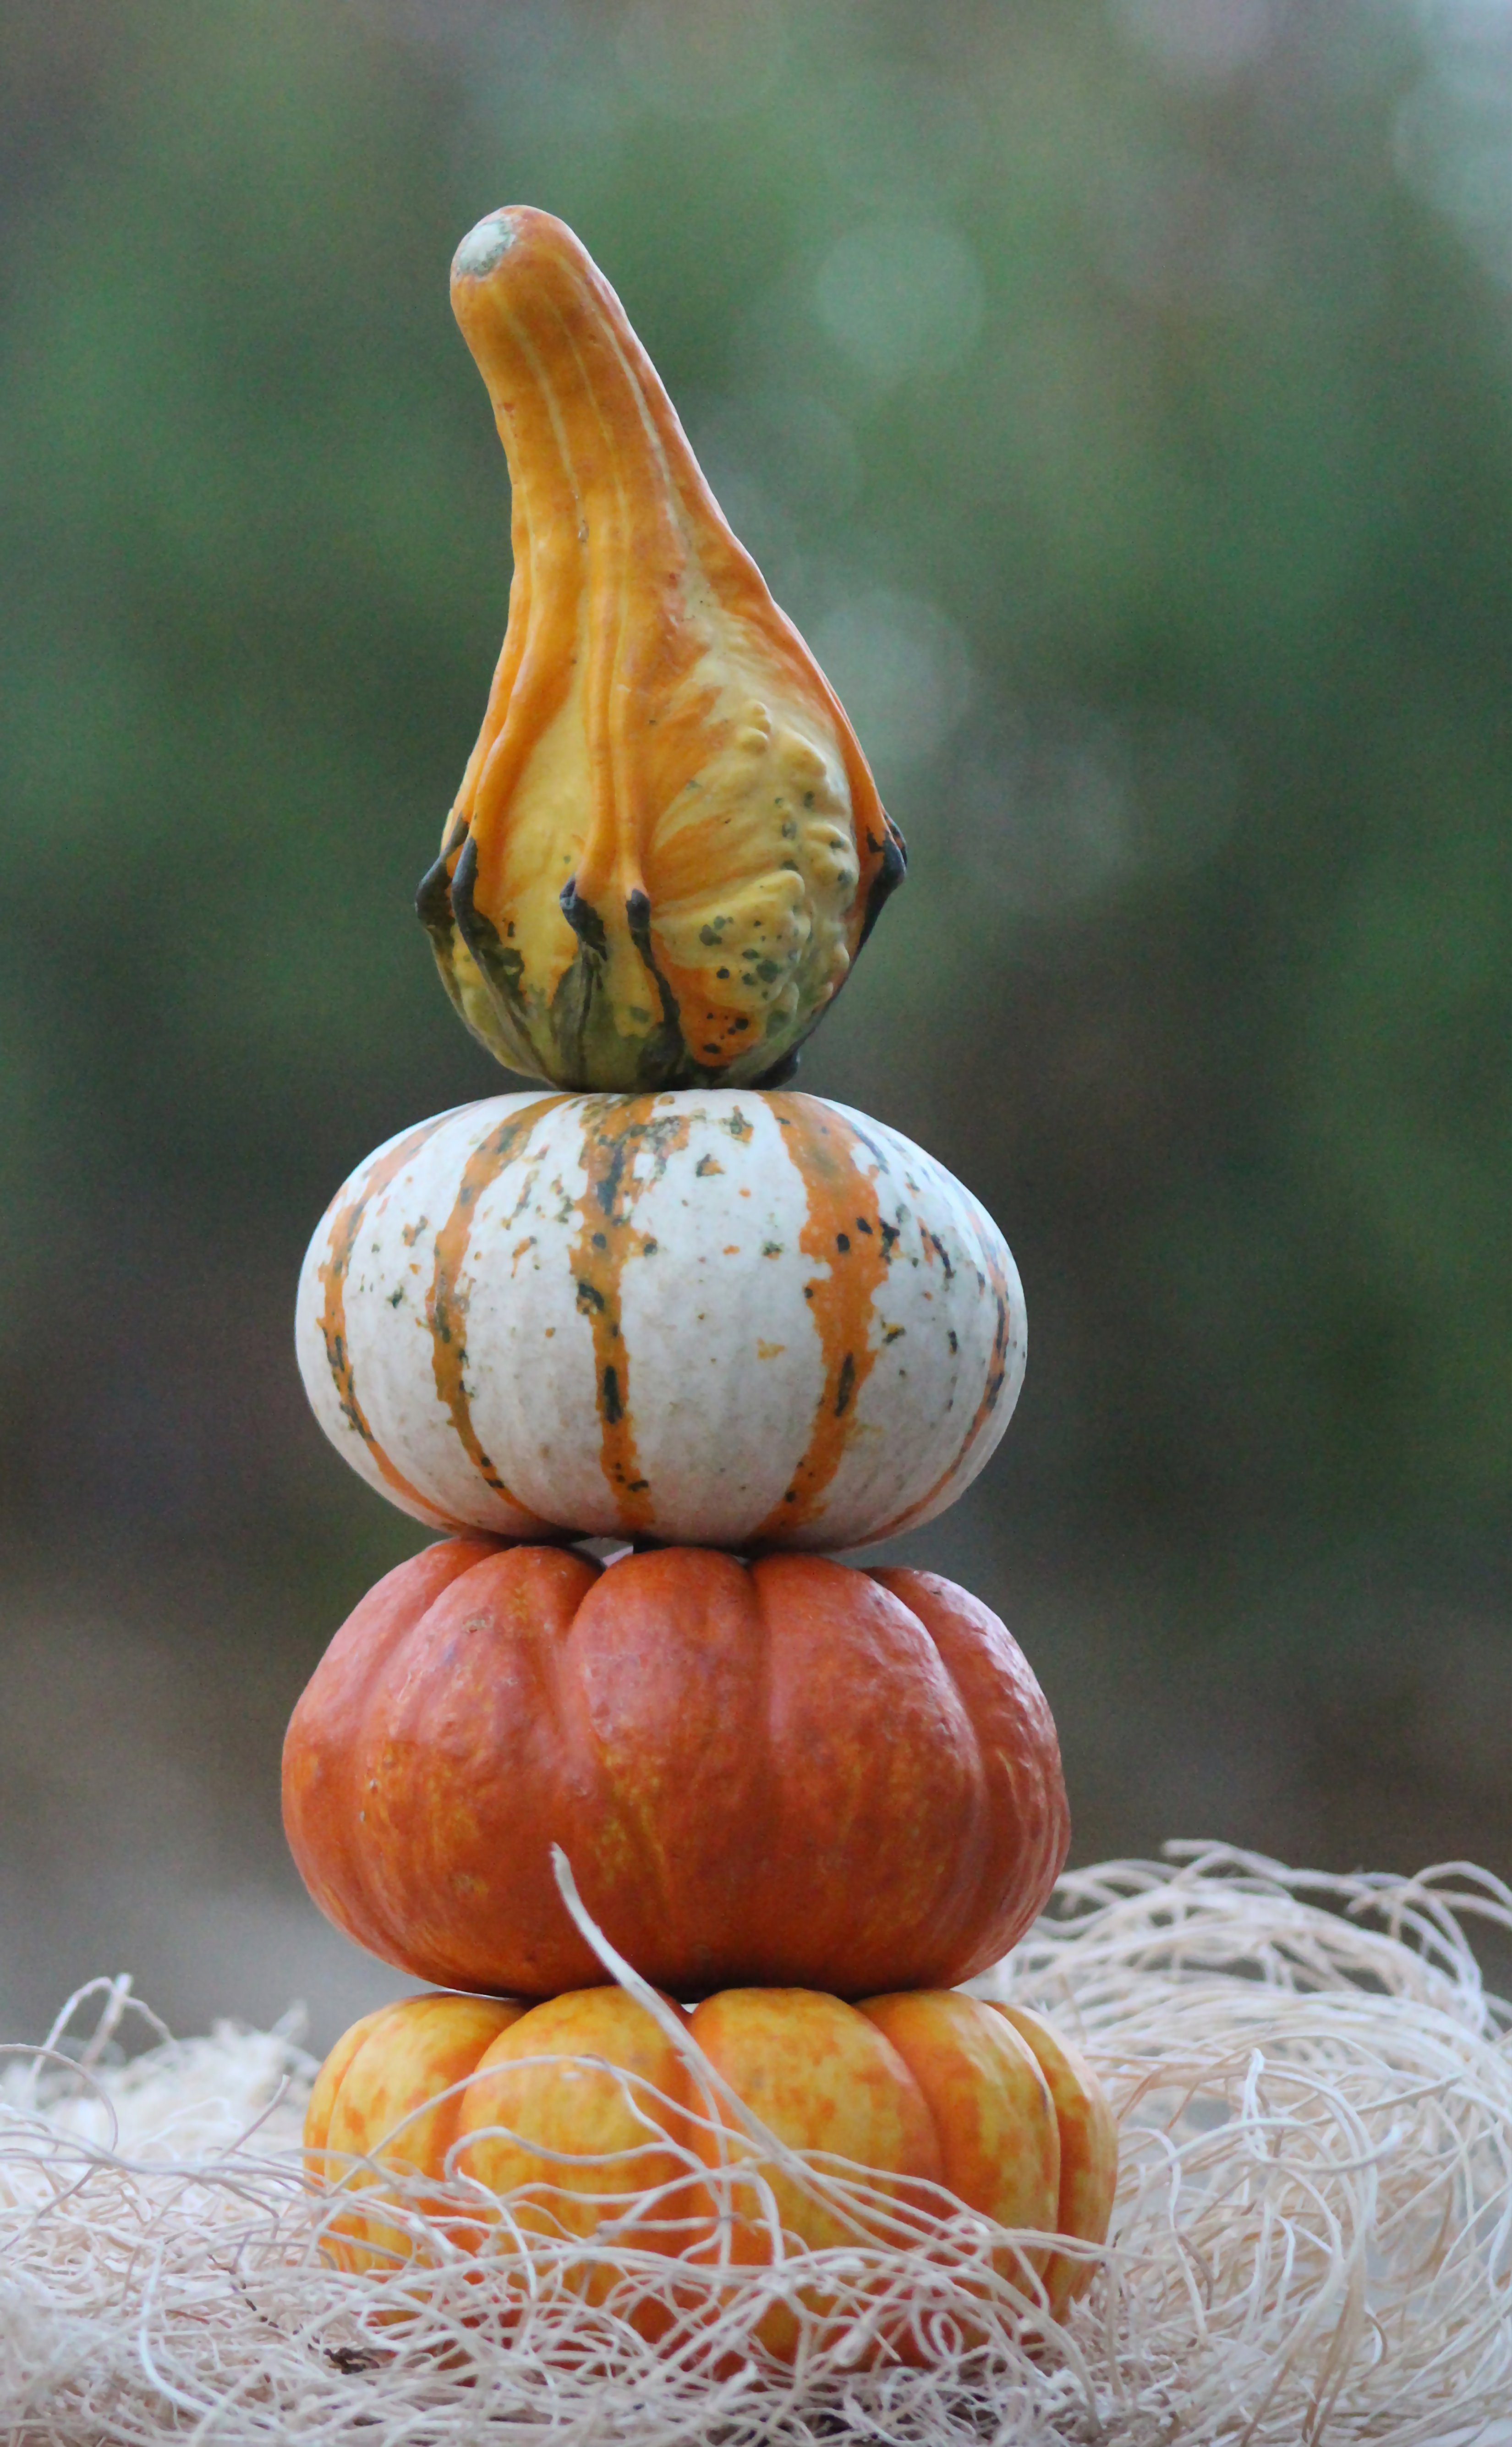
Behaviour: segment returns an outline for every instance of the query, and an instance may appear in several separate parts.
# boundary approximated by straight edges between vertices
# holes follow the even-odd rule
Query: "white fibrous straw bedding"
[[[1180,1846],[1164,1861],[1110,1863],[1064,1877],[1049,1913],[979,1991],[1040,2007],[1086,2048],[1109,2088],[1121,2123],[1121,2176],[1113,2229],[1089,2291],[1056,2326],[1001,2231],[939,2197],[937,2217],[899,2210],[859,2168],[792,2156],[749,2117],[730,2140],[715,2200],[747,2222],[776,2215],[763,2169],[797,2172],[838,2220],[836,2244],[819,2252],[774,2234],[774,2266],[737,2266],[707,2233],[679,2259],[621,2240],[527,2230],[465,2181],[389,2199],[390,2273],[341,2270],[321,2258],[321,2229],[342,2207],[304,2177],[296,2144],[312,2066],[287,2034],[232,2028],[121,2058],[137,2009],[120,1982],[81,1992],[46,2045],[0,2057],[0,2436],[12,2447],[56,2442],[360,2440],[368,2447],[430,2447],[477,2440],[772,2447],[825,2442],[1254,2442],[1467,2440],[1512,2404],[1512,2014],[1484,1993],[1465,1922],[1512,1929],[1512,1893],[1462,1864],[1407,1879],[1305,1874],[1227,1848]],[[797,2311],[797,2360],[773,2361],[754,2334],[774,2302]],[[656,2218],[631,2161],[623,2179],[625,2221]],[[630,2318],[658,2301],[676,2324],[653,2346]],[[446,2210],[483,2233],[481,2258],[446,2237]],[[606,1945],[605,1968],[665,2011]],[[714,2121],[718,2082],[704,2067],[704,2105]]]

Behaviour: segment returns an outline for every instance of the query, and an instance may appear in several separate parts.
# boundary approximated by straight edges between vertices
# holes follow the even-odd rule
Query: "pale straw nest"
[[[855,2238],[759,2269],[533,2233],[496,2220],[483,2267],[440,2242],[413,2204],[393,2212],[429,2252],[390,2276],[341,2273],[319,2257],[324,2201],[302,2177],[296,2138],[312,2066],[288,2034],[232,2028],[119,2059],[137,2008],[122,1981],[80,1992],[43,2049],[9,2049],[0,2067],[0,2436],[9,2446],[357,2440],[369,2447],[435,2447],[474,2440],[788,2447],[788,2442],[1177,2442],[1470,2441],[1512,2403],[1512,2013],[1485,1993],[1464,1924],[1476,1916],[1512,1930],[1512,1893],[1464,1864],[1404,1878],[1312,1875],[1222,1847],[1176,1846],[1163,1863],[1114,1862],[1063,1879],[1051,1912],[981,1990],[1044,2008],[1089,2051],[1120,2113],[1123,2168],[1112,2236],[1089,2293],[1056,2329],[1005,2273],[1007,2237],[965,2211],[911,2231],[857,2169],[810,2160],[801,2172]],[[793,2163],[750,2122],[720,2187],[746,2218],[762,2212],[764,2166]],[[774,2299],[797,2306],[803,2340],[791,2368],[769,2361],[751,2340]],[[681,2331],[653,2349],[623,2315],[652,2298],[673,2306]],[[877,2338],[907,2332],[930,2367],[874,2358]],[[628,2166],[625,2211],[652,2214]],[[477,2214],[478,2195],[458,2185],[449,2206]],[[606,1965],[645,1996],[633,1974],[604,1948]]]

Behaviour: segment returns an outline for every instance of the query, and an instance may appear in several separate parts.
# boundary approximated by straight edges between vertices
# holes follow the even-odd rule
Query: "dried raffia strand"
[[[158,2043],[123,2067],[109,2046],[132,2006],[121,1982],[81,1993],[46,2047],[0,2058],[0,2433],[15,2446],[362,2439],[375,2447],[484,2439],[784,2447],[822,2438],[898,2442],[1115,2441],[1132,2447],[1219,2440],[1294,2447],[1314,2439],[1446,2443],[1512,2404],[1512,2064],[1505,2009],[1485,1996],[1463,1924],[1477,1915],[1512,1930],[1512,1893],[1461,1864],[1410,1879],[1314,1877],[1223,1848],[1184,1848],[1170,1862],[1108,1864],[1063,1879],[1052,1912],[980,1990],[1046,2009],[1088,2049],[1120,2108],[1124,2169],[1111,2245],[1088,2298],[1039,2341],[991,2255],[1003,2237],[964,2212],[944,2222],[926,2247],[881,2240],[878,2200],[861,2170],[811,2164],[808,2180],[856,2228],[857,2243],[762,2268],[672,2264],[660,2255],[494,2228],[489,2250],[508,2255],[509,2289],[441,2244],[414,2201],[385,2212],[428,2245],[433,2265],[381,2281],[334,2271],[318,2255],[320,2222],[335,2212],[301,2178],[297,2119],[312,2069],[284,2030]],[[910,2315],[936,2353],[934,2367],[862,2369],[808,2307],[798,2365],[784,2370],[746,2350],[763,2308],[815,2294],[854,2310],[860,2334]],[[619,2315],[636,2295],[672,2298],[685,2321],[679,2349],[652,2348]],[[593,2259],[621,2272],[608,2303],[589,2309],[576,2290]],[[760,2172],[733,2158],[722,2183],[748,2217]],[[68,2035],[94,2020],[88,2048]]]

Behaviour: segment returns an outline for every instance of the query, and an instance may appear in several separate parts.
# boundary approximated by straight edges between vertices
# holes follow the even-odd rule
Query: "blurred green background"
[[[1508,808],[1512,758],[1512,11],[1500,0],[10,0],[2,22],[5,817],[0,834],[0,1371],[5,1660],[0,1731],[0,2023],[29,2036],[77,1979],[123,1967],[180,2027],[309,1999],[318,2039],[397,1983],[324,1930],[281,1852],[276,1752],[289,1707],[342,1614],[422,1533],[362,1489],[308,1420],[289,1348],[293,1282],[308,1233],[350,1166],[401,1124],[504,1084],[448,1013],[410,903],[480,720],[508,592],[507,480],[482,386],[448,315],[449,254],[483,211],[525,199],[569,218],[624,296],[731,520],[839,685],[913,851],[912,878],[806,1058],[803,1085],[865,1107],[931,1147],[987,1200],[1020,1259],[1032,1319],[1030,1381],[1007,1445],[970,1498],[906,1549],[980,1588],[1025,1641],[1061,1720],[1081,1858],[1207,1833],[1343,1868],[1469,1854],[1512,1872],[1512,1611],[1506,1588]]]

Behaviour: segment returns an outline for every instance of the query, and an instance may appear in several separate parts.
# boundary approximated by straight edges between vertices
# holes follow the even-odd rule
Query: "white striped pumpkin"
[[[812,1096],[776,1091],[696,1090],[635,1095],[506,1094],[438,1116],[390,1140],[351,1175],[315,1233],[300,1280],[296,1340],[305,1385],[325,1432],[372,1487],[425,1523],[527,1537],[551,1529],[725,1546],[856,1547],[934,1517],[977,1475],[1004,1431],[1024,1374],[1025,1317],[1019,1279],[1005,1242],[977,1200],[923,1151],[867,1117]]]

